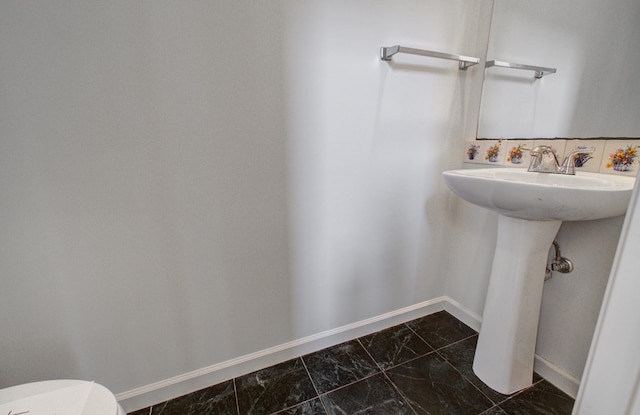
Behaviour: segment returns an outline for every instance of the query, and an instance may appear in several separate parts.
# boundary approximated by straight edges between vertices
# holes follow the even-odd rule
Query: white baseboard
[[[157,382],[118,394],[116,398],[127,412],[134,411],[208,387],[243,375],[347,341],[351,340],[418,318],[443,310],[451,300],[447,296],[443,296],[377,316],[266,349]]]
[[[534,370],[540,375],[556,387],[575,399],[580,385],[580,379],[575,378],[575,377],[561,368],[555,365],[543,357],[536,354],[534,365]]]
[[[447,312],[455,317],[474,330],[479,332],[482,320],[482,316],[481,316],[467,308],[452,298],[446,297],[445,308],[444,308]]]
[[[203,368],[118,394],[116,398],[127,412],[134,411],[190,393],[243,375],[347,341],[354,339],[443,310],[449,313],[473,329],[479,332],[482,317],[447,296],[437,298],[357,322],[296,340]],[[569,395],[575,398],[579,385],[579,380],[541,356],[535,355],[535,370],[544,378]]]

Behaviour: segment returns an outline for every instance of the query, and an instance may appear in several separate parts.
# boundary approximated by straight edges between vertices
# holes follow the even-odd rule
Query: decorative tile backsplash
[[[566,145],[565,154],[574,151],[584,150],[584,152],[577,153],[575,156],[575,161],[576,171],[599,172],[605,146],[606,140],[568,140]]]
[[[499,165],[524,168],[529,166],[530,159],[529,150],[537,146],[543,145],[550,146],[557,155],[560,163],[569,152],[580,151],[574,155],[575,159],[576,171],[583,171],[636,176],[640,163],[639,155],[640,149],[640,139],[616,140],[582,140],[578,139],[568,140],[561,139],[547,140],[504,140],[477,140],[465,142],[464,162],[469,163]]]
[[[504,141],[506,157],[505,161],[505,165],[513,167],[525,167],[529,165],[530,159],[530,155],[528,149],[530,149],[531,144],[524,140],[511,140],[507,141]]]
[[[504,158],[503,141],[497,140],[479,140],[466,143],[465,150],[465,161],[467,162],[483,164],[489,164],[504,165]]]
[[[607,173],[614,173],[635,176],[638,171],[638,151],[640,148],[640,140],[612,140],[605,143],[604,152],[600,166],[600,172]]]

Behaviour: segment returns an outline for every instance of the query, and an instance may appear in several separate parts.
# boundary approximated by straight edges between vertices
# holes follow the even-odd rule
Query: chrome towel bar
[[[528,70],[534,71],[534,76],[537,80],[541,78],[546,74],[551,74],[556,73],[556,68],[550,68],[538,66],[527,65],[494,60],[486,61],[485,67],[487,68],[495,66],[515,69]]]
[[[458,66],[460,70],[465,70],[469,67],[478,64],[481,60],[478,58],[451,54],[432,51],[412,48],[396,45],[393,46],[380,48],[380,58],[384,61],[391,61],[394,54],[401,53],[424,56],[450,60],[454,60],[459,62]]]

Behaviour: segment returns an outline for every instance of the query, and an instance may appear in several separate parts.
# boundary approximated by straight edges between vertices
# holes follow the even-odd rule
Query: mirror
[[[557,68],[557,72],[535,80],[533,71],[496,67],[485,68],[481,107],[477,134],[478,138],[624,138],[640,137],[640,78],[637,74],[640,66],[640,0],[537,0],[494,0],[494,6],[486,61],[496,60],[520,64]]]

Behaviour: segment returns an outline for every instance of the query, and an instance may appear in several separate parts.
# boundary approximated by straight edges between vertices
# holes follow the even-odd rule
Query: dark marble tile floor
[[[478,334],[446,312],[442,311],[413,321],[236,378],[193,393],[134,412],[128,415],[229,415],[268,414],[289,415],[397,415],[450,415],[457,414],[480,415],[559,415],[571,413],[574,400],[537,375],[532,386],[512,395],[504,395],[491,390],[474,375],[471,367]]]

